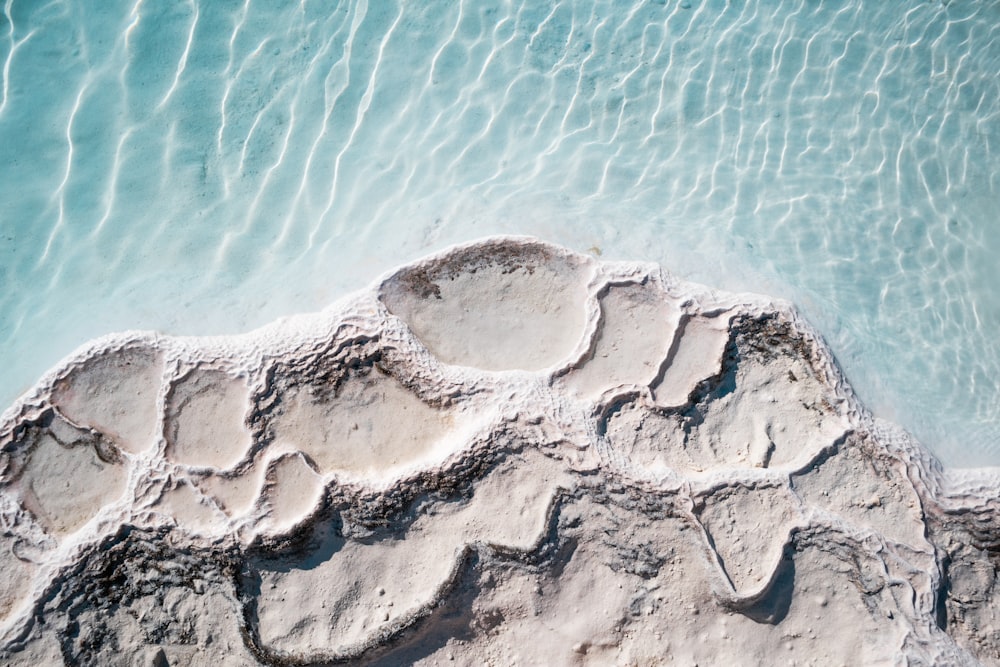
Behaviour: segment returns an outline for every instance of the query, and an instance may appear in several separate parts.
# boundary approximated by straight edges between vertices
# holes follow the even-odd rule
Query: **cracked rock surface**
[[[92,341],[50,372],[0,419],[0,661],[4,664],[186,665],[451,664],[481,665],[734,664],[1000,664],[998,560],[1000,556],[1000,478],[991,470],[946,471],[903,430],[870,414],[857,400],[819,335],[788,304],[753,295],[723,293],[679,280],[655,265],[595,260],[531,238],[498,237],[451,249],[398,270],[318,314],[295,316],[241,336],[186,339],[132,331]]]

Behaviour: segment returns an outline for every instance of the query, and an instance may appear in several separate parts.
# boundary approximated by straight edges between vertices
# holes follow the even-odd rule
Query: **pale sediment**
[[[5,663],[170,664],[313,664],[340,661],[364,663],[555,664],[874,664],[1000,664],[995,561],[1000,550],[1000,477],[990,470],[958,475],[942,468],[900,429],[876,419],[856,400],[822,341],[790,306],[754,295],[721,293],[677,280],[654,265],[602,262],[530,239],[499,238],[456,248],[396,271],[370,289],[315,315],[294,317],[239,337],[192,339],[130,333],[94,341],[54,370],[4,415],[0,430],[0,657]]]

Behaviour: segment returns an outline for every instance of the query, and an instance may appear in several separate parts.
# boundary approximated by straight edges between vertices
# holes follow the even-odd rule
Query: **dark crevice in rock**
[[[171,590],[180,588],[201,596],[210,588],[227,587],[241,560],[235,545],[176,547],[189,541],[169,529],[146,530],[124,525],[114,534],[88,547],[76,563],[60,572],[53,580],[35,606],[33,616],[19,639],[8,645],[6,659],[12,659],[40,631],[55,632],[65,664],[102,664],[114,650],[127,650],[133,639],[118,635],[128,631],[115,618],[123,613],[135,616],[132,605],[142,598],[150,598],[154,606],[160,607]],[[167,615],[143,629],[146,643],[194,643],[194,619],[178,619]]]
[[[783,550],[781,559],[765,593],[748,606],[739,610],[744,615],[756,622],[777,625],[784,620],[790,609],[795,587],[795,574],[794,551],[791,544],[786,544]]]

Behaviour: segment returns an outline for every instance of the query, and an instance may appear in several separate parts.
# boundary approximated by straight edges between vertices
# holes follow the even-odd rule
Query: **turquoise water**
[[[994,2],[419,2],[79,2],[5,1],[0,19],[0,369],[0,403],[7,404],[64,355],[92,336],[132,328],[206,334],[240,332],[284,314],[318,309],[390,267],[446,245],[495,233],[527,233],[606,257],[659,261],[683,276],[723,288],[753,290],[794,299],[827,337],[859,393],[878,414],[902,422],[951,465],[1000,464],[1000,289],[1000,3]]]

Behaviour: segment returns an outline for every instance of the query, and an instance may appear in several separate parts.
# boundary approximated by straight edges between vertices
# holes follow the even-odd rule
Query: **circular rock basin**
[[[584,336],[589,271],[586,258],[555,251],[552,246],[526,241],[500,240],[454,251],[445,257],[405,268],[386,280],[379,289],[379,297],[391,312],[402,319],[432,354],[445,363],[493,371],[508,370],[542,370],[568,358]]]

